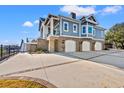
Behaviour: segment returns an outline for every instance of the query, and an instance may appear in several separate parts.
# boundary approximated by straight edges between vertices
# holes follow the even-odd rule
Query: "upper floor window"
[[[89,26],[88,27],[88,33],[92,34],[93,30],[93,27]]]
[[[77,32],[77,24],[73,24],[73,32]]]
[[[70,31],[69,30],[69,23],[68,22],[64,22],[63,25],[63,30],[66,32]]]
[[[83,26],[82,31],[83,34],[87,33],[86,32],[86,26]]]

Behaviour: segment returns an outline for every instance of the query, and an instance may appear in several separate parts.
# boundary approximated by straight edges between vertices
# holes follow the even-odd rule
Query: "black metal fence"
[[[19,46],[15,45],[2,45],[1,43],[0,48],[0,61],[13,55],[18,53],[20,48]]]

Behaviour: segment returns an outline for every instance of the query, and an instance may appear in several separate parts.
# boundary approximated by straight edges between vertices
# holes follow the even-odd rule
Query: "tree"
[[[124,23],[120,23],[122,24],[117,24],[110,28],[109,30],[106,34],[105,39],[106,43],[113,44],[114,44],[116,48],[119,48],[124,49]]]

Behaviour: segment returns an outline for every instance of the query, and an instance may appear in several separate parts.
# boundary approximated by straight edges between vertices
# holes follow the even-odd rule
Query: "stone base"
[[[95,47],[95,42],[101,42],[102,44],[102,50],[104,47],[104,42],[102,41],[94,40],[86,38],[80,38],[68,37],[58,36],[60,37],[56,36],[50,36],[48,39],[49,42],[48,47],[49,52],[65,52],[65,41],[68,40],[72,40],[76,42],[76,52],[81,52],[82,50],[82,45],[83,41],[87,41],[90,42],[90,50],[93,51],[95,50],[94,45]]]

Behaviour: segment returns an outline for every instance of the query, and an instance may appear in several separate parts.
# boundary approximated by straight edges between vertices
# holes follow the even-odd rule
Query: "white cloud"
[[[39,24],[39,20],[35,20],[34,23],[35,24]]]
[[[79,6],[73,5],[75,6],[68,5],[63,6],[61,9],[60,7],[60,11],[65,12],[69,14],[71,12],[75,12],[77,16],[87,15],[91,14],[95,14],[96,12],[95,7],[93,6],[89,6],[85,7]]]
[[[120,6],[109,6],[105,7],[102,11],[101,9],[101,14],[110,14],[113,13],[111,14],[116,13],[122,9],[122,7]]]
[[[33,23],[29,21],[25,21],[27,22],[24,22],[23,26],[26,27],[33,27]]]

